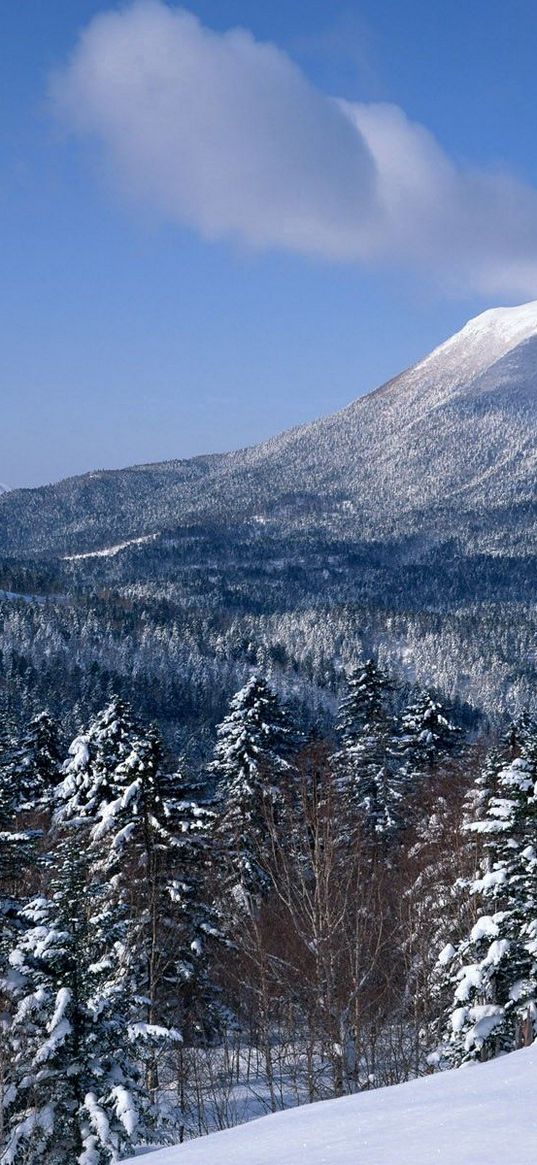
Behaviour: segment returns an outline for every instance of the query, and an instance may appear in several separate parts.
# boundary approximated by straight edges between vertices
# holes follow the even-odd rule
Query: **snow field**
[[[537,1076],[537,1045],[483,1064],[470,1065],[396,1086],[290,1110],[262,1118],[242,1126],[145,1156],[148,1165],[534,1165],[537,1161],[537,1110],[534,1099]]]

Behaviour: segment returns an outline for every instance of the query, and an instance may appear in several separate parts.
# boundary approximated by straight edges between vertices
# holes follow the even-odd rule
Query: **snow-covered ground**
[[[77,561],[87,559],[106,557],[113,557],[123,550],[135,545],[139,545],[154,541],[157,537],[156,533],[143,536],[127,540],[109,547],[92,551],[64,556],[64,561]]]
[[[537,1045],[481,1065],[473,1065],[399,1085],[324,1103],[296,1108],[141,1158],[148,1165],[534,1165],[537,1161],[537,1111],[535,1100],[537,1077]]]

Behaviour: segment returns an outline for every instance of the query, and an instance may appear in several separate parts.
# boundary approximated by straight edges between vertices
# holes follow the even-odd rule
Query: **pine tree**
[[[4,724],[0,733],[0,966],[12,939],[12,929],[20,926],[18,915],[26,889],[25,882],[29,871],[35,861],[38,832],[25,826],[21,819],[19,808],[20,792],[13,764],[13,756],[16,749],[16,738],[10,725]]]
[[[72,744],[59,789],[54,825],[57,848],[52,857],[52,868],[57,870],[51,898],[40,898],[25,909],[25,932],[12,956],[11,996],[17,1008],[10,1035],[15,1051],[9,1161],[23,1161],[31,1136],[31,1155],[55,1165],[101,1165],[118,1159],[137,1140],[167,1136],[172,1115],[167,1105],[159,1105],[158,1061],[177,1052],[182,1036],[167,1023],[174,988],[179,993],[177,945],[172,926],[174,881],[169,862],[174,840],[168,824],[173,811],[162,799],[159,787],[160,746],[154,732],[141,733],[123,702],[115,699]],[[34,1028],[25,1034],[25,1019],[34,997],[40,1001]],[[46,1059],[46,1073],[38,1067]],[[62,1092],[61,1078],[69,1082]]]
[[[77,829],[70,830],[58,841],[49,896],[36,898],[24,910],[25,929],[11,956],[7,987],[15,1007],[8,1038],[12,1051],[8,1097],[8,1137],[2,1165],[42,1162],[51,1165],[111,1165],[148,1134],[149,1106],[130,1047],[129,1026],[131,984],[128,924],[121,903],[113,899],[104,883],[91,880],[87,852]]]
[[[402,784],[391,746],[392,729],[388,703],[391,685],[385,673],[370,659],[360,668],[353,670],[348,678],[346,691],[340,703],[337,722],[342,745],[335,758],[341,784],[354,811],[360,818],[365,831],[370,837],[388,842],[395,837],[401,824]]]
[[[159,790],[160,745],[153,730],[143,733],[134,722],[128,707],[116,698],[73,743],[59,794],[58,824],[87,823],[90,881],[110,888],[110,893],[129,919],[130,999],[130,1032],[136,1040],[136,1055],[144,1062],[146,1086],[153,1102],[157,1101],[159,1078],[158,1061],[174,1049],[181,1037],[177,1031],[166,1024],[161,1007],[162,983],[171,976],[175,958],[168,925],[168,912],[162,902],[168,901],[171,881],[170,858],[173,839],[167,820],[167,808]],[[162,1113],[162,1124],[168,1118]]]
[[[29,893],[29,876],[35,864],[39,835],[36,831],[25,826],[18,811],[19,794],[18,785],[14,778],[12,759],[16,744],[16,738],[12,727],[4,721],[0,729],[0,1128],[5,1104],[6,1074],[9,1069],[11,1057],[8,1035],[12,1019],[13,1002],[6,988],[9,954],[14,944],[19,938],[25,925],[23,914],[24,902]]]
[[[507,730],[504,734],[502,740],[502,744],[507,748],[509,757],[513,759],[521,753],[527,745],[531,746],[531,742],[535,739],[537,728],[534,717],[532,717],[528,711],[524,710],[511,720]]]
[[[170,943],[174,952],[173,974],[171,978],[170,1019],[180,1030],[186,1044],[201,1038],[208,1040],[218,1028],[220,1019],[217,997],[211,977],[211,953],[223,940],[221,917],[214,901],[214,829],[217,816],[204,787],[180,771],[167,778],[166,798],[170,819],[169,827],[172,837],[169,865],[171,876],[166,889],[173,908],[169,917]]]
[[[425,838],[427,834],[427,815],[441,816],[443,795],[439,795],[438,804],[431,809],[428,787],[431,778],[439,771],[452,751],[459,731],[450,721],[441,705],[427,692],[421,692],[403,711],[396,722],[394,737],[390,746],[391,762],[396,769],[401,800],[400,821],[406,827],[414,827]],[[422,810],[425,803],[425,818]]]
[[[467,833],[469,846],[479,843],[479,831],[477,827],[477,823],[487,818],[490,812],[491,802],[498,792],[498,781],[499,775],[506,764],[505,754],[501,749],[494,747],[487,754],[482,765],[473,781],[467,790],[463,805],[463,823]]]
[[[436,965],[439,951],[445,959],[455,951],[453,945],[475,920],[474,900],[468,894],[468,878],[475,875],[475,842],[469,840],[464,830],[466,807],[461,805],[459,792],[448,785],[443,795],[436,795],[430,789],[409,835],[410,844],[404,854],[404,873],[408,886],[400,900],[402,931],[401,949],[405,964],[405,1000],[414,1033],[415,1072],[423,1070],[427,1028],[434,1028],[439,1009],[439,977]],[[438,1037],[435,1029],[432,1037],[437,1043]]]
[[[93,719],[87,731],[79,734],[70,745],[68,759],[63,767],[63,778],[57,790],[61,819],[84,818],[94,821],[105,806],[116,801],[118,791],[122,786],[122,780],[117,777],[118,768],[131,752],[135,730],[129,710],[123,701],[115,696],[104,710]]]
[[[186,1132],[196,1135],[200,1128],[193,1118],[188,1086],[193,1054],[199,1046],[206,1048],[217,1036],[226,1018],[215,979],[215,964],[226,945],[223,922],[216,903],[220,878],[214,835],[216,815],[207,794],[207,786],[179,771],[165,777],[163,783],[171,839],[159,915],[162,948],[169,953],[159,984],[159,1007],[162,1024],[181,1032],[182,1040],[175,1045],[172,1056],[168,1053],[168,1065],[177,1088],[174,1140],[183,1140]]]
[[[453,990],[445,1039],[445,1054],[453,1064],[472,1059],[483,1059],[515,1048],[532,1037],[535,1029],[537,974],[537,810],[535,794],[537,768],[534,743],[528,744],[523,754],[498,770],[497,759],[491,758],[472,796],[478,811],[467,825],[468,832],[484,841],[484,855],[478,875],[469,887],[482,911],[466,937],[456,945],[448,944],[440,956],[440,990]]]
[[[11,748],[8,762],[11,783],[15,793],[18,810],[32,813],[52,809],[55,791],[61,776],[61,753],[58,726],[47,712],[43,712],[33,718],[28,727],[21,737]]]
[[[450,721],[441,705],[427,692],[422,692],[412,703],[405,708],[399,720],[397,736],[397,751],[405,771],[405,778],[410,782],[418,778],[432,773],[452,747],[457,735],[457,729]]]
[[[349,750],[359,744],[364,735],[370,734],[384,726],[387,718],[386,699],[390,689],[389,677],[369,658],[363,666],[354,668],[347,678],[346,690],[340,702],[337,720],[337,728],[343,748]]]
[[[259,675],[253,675],[231,701],[229,713],[216,731],[218,738],[210,770],[216,781],[219,812],[215,833],[220,849],[228,861],[228,872],[224,880],[224,892],[238,905],[250,910],[267,888],[267,880],[262,867],[262,858],[267,835],[267,812],[276,812],[281,784],[289,778],[290,768],[287,758],[292,736],[285,714],[276,695]]]

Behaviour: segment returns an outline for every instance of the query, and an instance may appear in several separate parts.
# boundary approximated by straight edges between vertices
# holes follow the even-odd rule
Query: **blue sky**
[[[421,0],[340,3],[335,0],[196,0],[186,7],[202,23],[170,21],[156,0],[144,12],[158,52],[160,33],[171,53],[151,61],[151,85],[141,91],[136,64],[137,32],[129,5],[119,23],[90,24],[113,5],[82,0],[3,0],[1,59],[0,216],[2,276],[0,287],[2,415],[0,435],[0,480],[11,486],[38,484],[92,468],[177,457],[248,444],[337,408],[402,369],[486,306],[537,297],[537,160],[535,151],[537,20],[533,4],[518,0],[515,18],[504,3],[474,1],[467,7]],[[380,164],[390,215],[370,191]],[[218,36],[239,24],[252,36],[238,43]],[[177,87],[174,73],[187,61],[190,80]],[[390,170],[394,150],[402,155],[395,177]],[[258,47],[267,40],[278,48],[271,56]],[[98,29],[76,50],[80,32]],[[115,85],[120,66],[124,83],[117,101]],[[331,96],[350,102],[342,114]],[[398,191],[409,180],[402,211]]]

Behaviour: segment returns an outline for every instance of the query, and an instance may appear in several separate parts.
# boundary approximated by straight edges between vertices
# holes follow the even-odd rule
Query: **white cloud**
[[[280,247],[333,260],[405,265],[421,270],[445,285],[479,292],[537,295],[537,191],[508,175],[461,168],[451,161],[426,128],[409,121],[398,107],[379,104],[359,105],[338,101],[318,91],[285,53],[239,29],[222,34],[205,29],[192,14],[156,0],[143,0],[128,7],[98,15],[83,32],[70,62],[51,82],[55,108],[75,133],[95,139],[103,145],[108,165],[121,189],[168,218],[192,226],[209,239],[234,238],[256,247]]]

